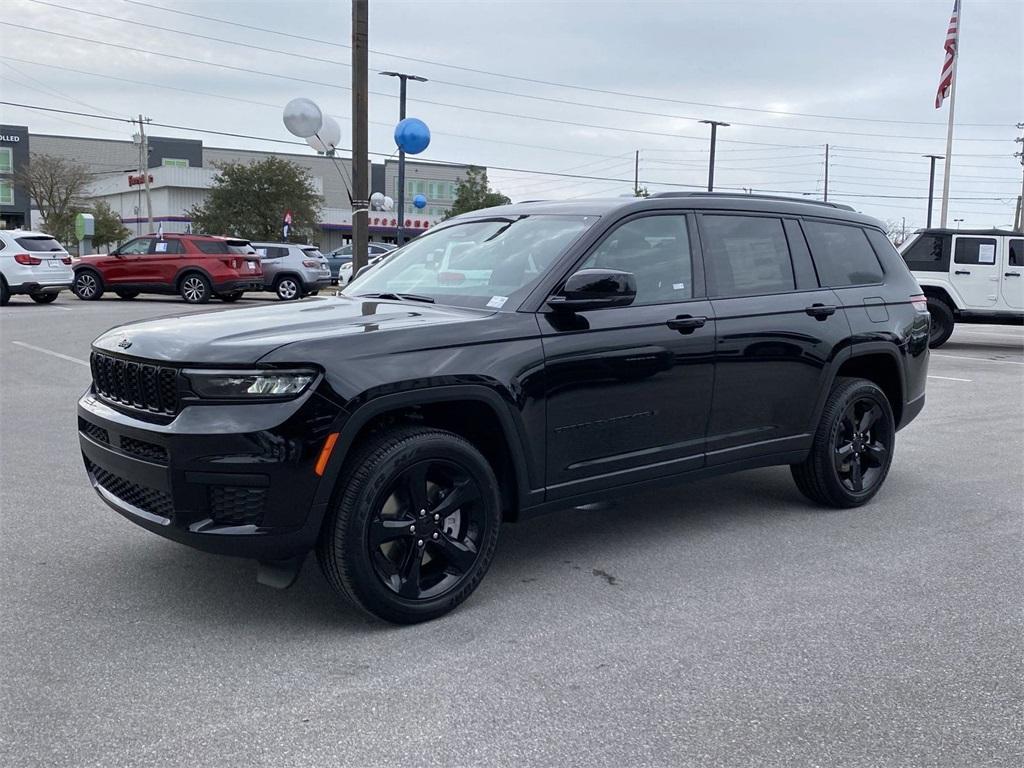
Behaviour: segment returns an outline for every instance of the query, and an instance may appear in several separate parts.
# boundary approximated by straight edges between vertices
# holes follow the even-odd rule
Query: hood
[[[427,328],[482,319],[491,316],[495,312],[422,303],[340,297],[308,298],[300,302],[282,302],[271,305],[174,316],[119,326],[104,333],[93,342],[94,348],[124,356],[186,364],[252,364],[278,347],[292,343],[355,336],[367,341],[379,334],[400,329]]]

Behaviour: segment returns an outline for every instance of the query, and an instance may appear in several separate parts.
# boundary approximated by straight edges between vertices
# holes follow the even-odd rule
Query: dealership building
[[[145,176],[140,171],[140,143],[132,140],[116,140],[30,133],[27,126],[0,125],[0,228],[38,226],[38,212],[32,209],[25,191],[17,185],[12,174],[29,161],[30,154],[45,154],[83,165],[94,179],[85,193],[85,204],[106,201],[135,235],[151,230],[145,190],[147,179],[154,226],[162,225],[165,232],[191,232],[190,209],[203,203],[216,177],[218,164],[258,162],[274,155],[308,170],[315,192],[321,196],[320,233],[315,239],[322,249],[333,249],[351,240],[352,214],[347,191],[351,186],[351,159],[306,153],[275,153],[204,146],[201,140],[149,136]],[[470,166],[406,160],[406,236],[418,234],[441,221],[454,202],[459,181],[464,178]],[[398,160],[370,164],[371,190],[398,199]],[[398,211],[371,211],[369,217],[370,240],[392,242],[397,239]],[[417,194],[425,195],[428,204],[422,209],[415,208],[412,201]]]

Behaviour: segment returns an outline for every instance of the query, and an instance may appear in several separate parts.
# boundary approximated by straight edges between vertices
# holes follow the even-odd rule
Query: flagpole
[[[948,123],[947,133],[946,152],[944,167],[942,202],[940,218],[940,228],[946,228],[947,222],[952,155],[955,99],[957,83],[957,71],[960,54],[959,41],[962,22],[962,10],[963,4],[962,0],[958,4],[956,34],[950,86]]]

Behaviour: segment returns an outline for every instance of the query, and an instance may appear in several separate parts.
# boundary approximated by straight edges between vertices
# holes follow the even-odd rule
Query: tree
[[[96,249],[121,242],[131,236],[131,231],[124,226],[120,216],[113,211],[108,203],[99,200],[93,207],[91,212],[94,217],[94,234],[91,242]]]
[[[283,218],[287,210],[292,212],[291,239],[304,239],[313,236],[317,224],[321,199],[313,187],[311,178],[307,170],[291,162],[274,156],[258,162],[217,164],[218,172],[205,203],[190,210],[194,231],[211,234],[239,236],[254,240],[280,240],[282,236]]]
[[[490,189],[486,170],[472,165],[468,171],[464,180],[459,180],[455,202],[445,215],[445,219],[467,212],[490,207],[509,204],[511,200],[506,196],[494,190]]]
[[[885,232],[889,239],[897,246],[901,245],[904,241],[905,237],[906,225],[902,222],[889,219],[885,221]]]
[[[650,198],[650,192],[646,186],[638,186],[634,191],[634,196],[638,198]]]
[[[54,156],[33,153],[27,166],[14,174],[14,182],[25,189],[41,215],[45,231],[64,243],[74,241],[74,218],[81,205],[81,198],[90,180],[90,175],[84,166]]]

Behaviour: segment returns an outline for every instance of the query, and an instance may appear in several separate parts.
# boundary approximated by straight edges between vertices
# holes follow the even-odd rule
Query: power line
[[[690,101],[610,90],[503,73],[431,60],[420,57],[412,57],[384,51],[370,49],[371,53],[397,59],[489,76],[573,90],[684,105],[736,110],[766,114],[888,124],[945,126],[945,122],[896,120],[819,114],[780,110],[774,110]],[[271,34],[346,49],[351,47],[333,40],[311,37],[243,23],[232,20],[204,15],[135,0],[122,1],[137,6]],[[1011,127],[1000,123],[955,123],[962,127]]]
[[[122,24],[130,24],[213,42],[243,47],[247,49],[282,55],[296,59],[302,59],[321,64],[325,63],[348,68],[350,64],[342,61],[261,46],[249,41],[237,41],[136,21],[129,22],[122,18],[42,0],[29,0],[37,4],[118,22]],[[650,117],[699,121],[700,116],[672,114],[574,101],[560,98],[514,92],[505,90],[432,78],[432,83],[517,98]],[[890,134],[801,127],[739,122],[733,121],[732,125],[768,130],[868,137],[878,137],[894,139],[929,140],[941,140],[941,137]],[[960,137],[957,141],[990,142],[1004,142],[1006,138],[980,138]],[[466,109],[476,109],[469,107],[460,107]]]

